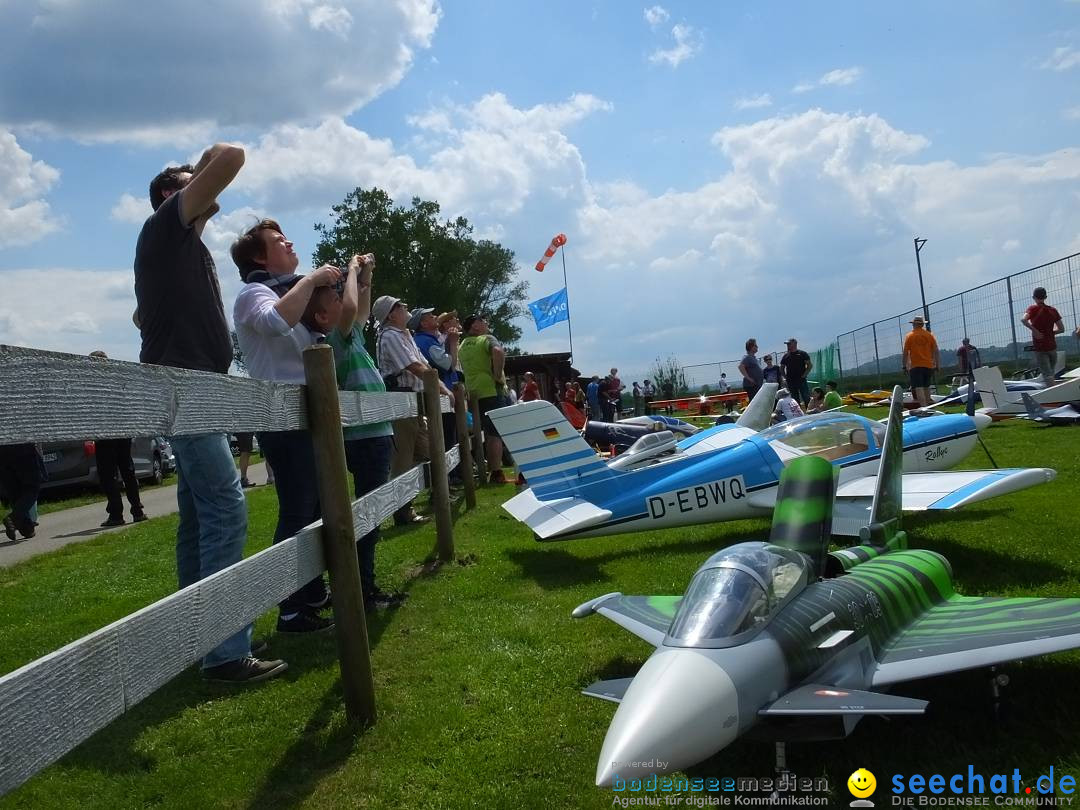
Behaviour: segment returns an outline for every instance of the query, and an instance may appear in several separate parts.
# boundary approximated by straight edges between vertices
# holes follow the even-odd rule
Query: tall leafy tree
[[[410,207],[396,206],[388,194],[378,188],[356,189],[331,209],[331,222],[314,225],[321,237],[313,256],[316,265],[327,263],[343,266],[354,253],[373,252],[378,262],[374,280],[374,295],[392,294],[407,301],[410,306],[430,306],[442,311],[456,309],[462,318],[475,313],[486,313],[494,336],[509,345],[521,338],[521,330],[511,322],[525,313],[527,282],[517,280],[513,252],[492,241],[473,239],[470,223],[463,217],[441,222],[439,203],[413,198]]]
[[[651,371],[651,379],[658,391],[663,391],[665,383],[671,383],[674,396],[685,396],[689,391],[689,385],[684,371],[677,358],[669,355],[666,359],[656,358]]]

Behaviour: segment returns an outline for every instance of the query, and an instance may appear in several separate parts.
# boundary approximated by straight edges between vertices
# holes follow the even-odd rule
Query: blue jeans
[[[176,551],[179,586],[184,588],[241,560],[247,533],[247,506],[227,439],[224,434],[169,437],[175,456],[178,476],[177,497],[179,516]],[[211,667],[240,659],[250,654],[251,625],[247,625],[208,653],[203,660],[203,668]]]
[[[390,466],[393,449],[393,437],[386,436],[348,440],[345,443],[347,466],[354,478],[355,497],[359,498],[389,481]],[[369,598],[377,592],[374,563],[375,555],[375,548],[380,536],[378,525],[372,531],[357,540],[357,549],[362,589],[365,599]]]
[[[306,526],[317,521],[321,516],[314,451],[310,434],[304,430],[257,433],[259,446],[274,472],[279,507],[277,524],[273,540],[275,544],[296,535]],[[279,604],[282,614],[290,614],[306,611],[325,600],[327,592],[324,578],[320,575],[307,583]]]

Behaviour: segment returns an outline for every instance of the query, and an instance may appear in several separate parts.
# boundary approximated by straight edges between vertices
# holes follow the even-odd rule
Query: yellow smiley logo
[[[874,792],[876,788],[876,778],[871,772],[864,768],[860,768],[851,774],[847,782],[848,788],[852,795],[858,798],[865,798],[871,796]]]

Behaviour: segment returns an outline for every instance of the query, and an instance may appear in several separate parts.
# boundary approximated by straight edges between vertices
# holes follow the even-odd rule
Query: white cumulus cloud
[[[734,106],[736,110],[755,109],[763,108],[771,106],[773,102],[770,94],[765,93],[754,96],[742,97],[735,101]]]
[[[196,143],[217,128],[263,128],[287,122],[312,122],[330,115],[347,115],[400,81],[413,62],[416,52],[429,46],[441,15],[438,0],[280,0],[261,4],[230,0],[192,0],[180,4],[158,0],[63,0],[28,0],[16,3],[0,3],[0,28],[6,35],[0,54],[0,119],[15,131],[26,128],[88,141],[122,141],[140,143]]]
[[[649,25],[655,27],[665,22],[669,19],[669,13],[664,7],[657,5],[644,9],[644,18]]]
[[[111,219],[120,222],[141,225],[153,211],[147,196],[137,197],[125,191],[110,211]]]
[[[692,26],[680,23],[672,27],[671,34],[675,44],[669,48],[658,48],[649,55],[649,61],[653,63],[665,63],[673,68],[678,67],[682,62],[700,52],[703,46],[703,34]]]
[[[1080,52],[1070,45],[1066,45],[1054,49],[1051,55],[1040,65],[1044,68],[1053,70],[1059,72],[1065,71],[1075,67],[1080,66]]]
[[[846,86],[854,83],[861,78],[863,71],[861,67],[855,66],[846,68],[830,70],[815,81],[804,81],[797,84],[791,89],[793,93],[806,93],[819,87],[834,86]]]
[[[53,213],[49,204],[44,198],[60,177],[58,170],[42,161],[35,161],[32,156],[19,145],[14,135],[0,128],[0,248],[29,244],[58,229],[61,223]]]

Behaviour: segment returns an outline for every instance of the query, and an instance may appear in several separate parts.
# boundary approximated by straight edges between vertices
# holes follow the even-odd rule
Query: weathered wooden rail
[[[417,466],[361,498],[350,503],[342,431],[344,427],[424,414],[423,396],[413,394],[337,392],[329,346],[314,347],[305,352],[306,386],[280,384],[215,374],[0,346],[0,444],[75,439],[310,429],[315,442],[324,519],[295,535],[0,678],[0,794],[10,791],[53,762],[199,660],[213,648],[324,570],[330,570],[346,714],[353,723],[371,723],[375,717],[374,693],[354,538],[365,535],[424,488],[424,465]],[[459,445],[445,451],[440,418],[430,419],[433,497],[440,560],[452,559],[454,550],[446,474],[462,461]],[[432,371],[425,380],[428,410],[450,411],[449,399],[438,395],[437,378]],[[466,457],[468,437],[462,434]]]

